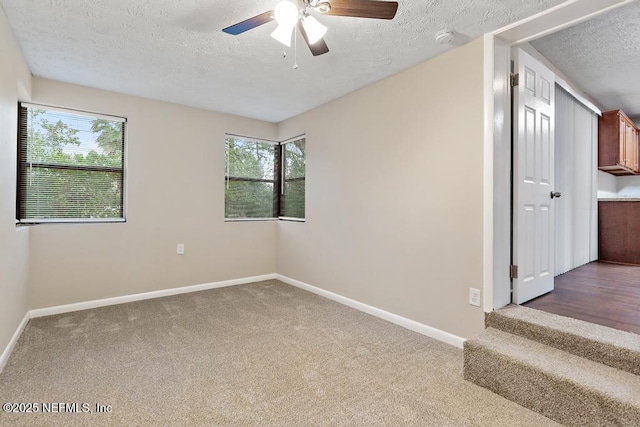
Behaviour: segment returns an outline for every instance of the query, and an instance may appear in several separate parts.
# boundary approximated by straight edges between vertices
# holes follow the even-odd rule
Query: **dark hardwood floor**
[[[554,291],[523,304],[524,306],[622,330],[640,334],[640,266],[619,265],[600,262],[592,262],[556,277]]]

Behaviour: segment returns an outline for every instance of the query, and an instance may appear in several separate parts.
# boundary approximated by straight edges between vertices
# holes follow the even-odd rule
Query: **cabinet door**
[[[625,143],[625,153],[626,165],[631,169],[636,172],[638,171],[638,143],[637,136],[634,125],[626,121],[625,128],[625,137],[624,135]]]
[[[640,156],[638,144],[638,140],[637,131],[635,127],[631,123],[629,131],[629,142],[632,147],[633,151],[633,169],[636,173],[640,171]]]
[[[628,159],[626,151],[626,126],[627,124],[625,118],[619,114],[619,121],[618,125],[619,129],[619,136],[618,140],[619,144],[618,148],[619,150],[619,160],[618,164],[624,167],[628,167]]]
[[[599,119],[598,132],[598,169],[619,176],[625,175],[640,174],[640,141],[638,140],[640,132],[633,122],[626,116],[622,110],[611,110],[613,111],[603,112]]]

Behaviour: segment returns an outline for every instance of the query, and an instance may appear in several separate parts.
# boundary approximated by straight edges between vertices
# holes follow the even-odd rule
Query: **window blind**
[[[124,148],[125,120],[59,109],[49,109],[44,106],[21,104],[19,110],[18,159],[17,218],[21,223],[84,221],[88,220],[103,221],[124,219]]]
[[[272,143],[227,136],[225,140],[226,165],[225,218],[274,218],[277,207],[274,194],[276,190],[275,181],[276,146]]]
[[[282,192],[280,200],[280,216],[294,218],[305,218],[305,137],[297,140],[283,144],[282,147]]]

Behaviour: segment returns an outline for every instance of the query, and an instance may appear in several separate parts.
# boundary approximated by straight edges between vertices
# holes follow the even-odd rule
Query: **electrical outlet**
[[[480,307],[481,303],[480,302],[480,297],[481,293],[480,289],[470,288],[469,293],[469,304],[475,306]]]
[[[185,250],[185,246],[186,245],[178,243],[180,244],[177,244],[176,254],[180,255],[184,255]]]

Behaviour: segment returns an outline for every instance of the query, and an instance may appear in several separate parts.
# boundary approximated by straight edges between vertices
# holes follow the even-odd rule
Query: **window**
[[[305,136],[299,137],[280,143],[228,135],[225,139],[226,165],[225,188],[225,219],[267,219],[271,218],[294,219],[305,219]]]
[[[125,119],[21,103],[19,109],[17,203],[16,215],[19,223],[124,221],[124,147]]]
[[[280,211],[279,216],[283,217],[298,218],[305,218],[305,139],[301,138],[281,145],[282,165],[282,184],[280,202]]]
[[[269,218],[274,217],[275,208],[274,204],[276,200],[274,196],[275,182],[274,166],[277,145],[270,142],[264,142],[235,137],[226,137],[226,162],[227,166],[225,200],[225,218]]]

